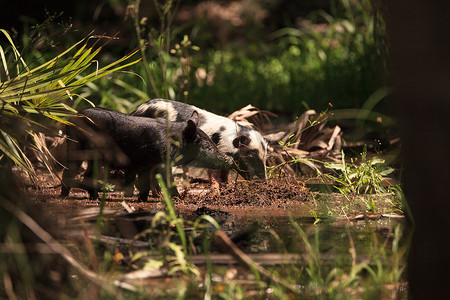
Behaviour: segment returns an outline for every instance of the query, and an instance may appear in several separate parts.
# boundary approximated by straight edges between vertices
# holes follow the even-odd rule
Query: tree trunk
[[[438,1],[400,0],[388,1],[387,21],[391,51],[390,65],[393,84],[395,88],[395,101],[402,132],[402,147],[404,163],[404,190],[413,219],[410,227],[413,231],[407,269],[411,299],[448,299],[450,286],[450,225],[449,221],[450,187],[450,127],[450,4],[448,0]]]

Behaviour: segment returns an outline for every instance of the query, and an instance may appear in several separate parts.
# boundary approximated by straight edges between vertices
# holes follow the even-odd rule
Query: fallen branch
[[[357,214],[359,215],[350,216],[342,218],[339,219],[354,220],[371,220],[383,218],[390,218],[401,219],[405,217],[404,215],[388,214],[374,214],[370,215],[366,214]]]
[[[289,283],[275,275],[270,273],[269,271],[258,264],[254,261],[246,254],[238,248],[224,232],[220,230],[216,232],[215,236],[219,243],[223,245],[226,250],[238,261],[252,270],[256,270],[260,274],[265,277],[281,285],[290,291],[296,294],[300,292],[299,288]]]

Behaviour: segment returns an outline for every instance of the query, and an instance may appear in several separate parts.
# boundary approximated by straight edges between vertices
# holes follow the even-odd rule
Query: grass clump
[[[323,178],[325,178],[327,182],[331,181],[344,198],[341,202],[340,209],[346,212],[354,211],[363,211],[371,213],[392,213],[403,214],[403,208],[405,204],[402,190],[399,185],[393,185],[387,181],[386,177],[394,172],[394,169],[386,165],[384,160],[376,156],[369,159],[367,157],[367,146],[365,146],[359,160],[351,158],[348,163],[342,150],[342,161],[338,163],[332,162],[325,162],[324,167],[332,170],[335,174],[323,174]]]
[[[361,156],[360,162],[357,163],[352,157],[349,164],[346,161],[344,151],[342,151],[342,160],[340,163],[328,162],[324,163],[325,167],[334,171],[335,171],[335,175],[326,174],[325,176],[337,184],[336,187],[342,194],[362,194],[383,193],[387,193],[388,191],[384,184],[384,177],[391,174],[395,169],[385,165],[385,161],[377,156],[367,159],[367,145],[365,145]]]

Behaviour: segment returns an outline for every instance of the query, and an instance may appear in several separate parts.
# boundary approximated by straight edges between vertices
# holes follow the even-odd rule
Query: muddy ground
[[[220,194],[211,193],[211,186],[204,174],[199,176],[184,178],[178,177],[179,181],[178,188],[182,197],[174,199],[174,206],[176,211],[188,219],[194,219],[203,214],[211,214],[214,218],[229,214],[236,220],[257,219],[261,221],[267,221],[275,217],[292,215],[299,216],[310,215],[311,200],[309,190],[301,180],[293,177],[288,177],[264,181],[246,181],[238,179],[232,175],[227,185],[220,188]],[[81,189],[72,188],[68,197],[60,197],[60,181],[57,176],[50,175],[47,171],[41,169],[37,171],[38,176],[34,183],[24,174],[18,172],[23,185],[33,204],[45,211],[52,217],[58,218],[73,217],[86,209],[101,206],[101,200],[89,200],[87,192]],[[117,187],[117,191],[105,193],[104,198],[104,207],[125,211],[123,204],[124,200],[131,209],[138,211],[152,211],[164,209],[162,197],[150,195],[147,202],[137,200],[138,191],[136,189],[133,197],[124,197],[121,189]]]

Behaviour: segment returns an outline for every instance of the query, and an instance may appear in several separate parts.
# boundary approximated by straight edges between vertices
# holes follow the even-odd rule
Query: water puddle
[[[348,221],[346,220],[325,219],[315,224],[316,219],[312,217],[278,217],[269,224],[254,220],[247,223],[245,228],[238,228],[230,229],[229,232],[238,232],[243,238],[235,238],[236,243],[247,253],[271,253],[275,252],[302,253],[306,251],[304,238],[307,237],[308,242],[318,247],[318,252],[325,255],[331,260],[336,260],[349,255],[349,249],[353,247],[357,254],[362,256],[366,256],[371,254],[376,244],[381,245],[394,239],[394,234],[397,227],[402,233],[404,226],[404,219],[400,218],[384,218]],[[300,232],[304,231],[304,235]]]

